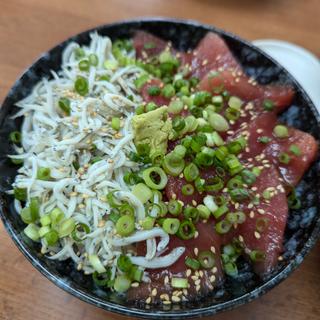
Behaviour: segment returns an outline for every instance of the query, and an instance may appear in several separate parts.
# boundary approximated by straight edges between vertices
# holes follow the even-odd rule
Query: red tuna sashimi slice
[[[279,169],[280,172],[285,182],[289,186],[296,186],[305,172],[309,168],[311,164],[316,158],[318,150],[318,146],[316,141],[313,136],[309,134],[293,128],[289,128],[289,136],[287,139],[275,138],[268,146],[265,151],[265,153]],[[290,160],[288,164],[281,163],[279,160],[280,153],[286,153],[290,156]],[[301,153],[301,155],[294,155],[290,150],[291,145],[297,146]]]
[[[200,41],[197,47],[193,52],[192,60],[190,65],[191,71],[191,75],[202,79],[209,71],[213,70],[217,70],[220,68],[233,68],[241,69],[240,65],[233,55],[223,39],[218,35],[214,33],[210,32]]]
[[[170,103],[170,99],[163,97],[162,95],[154,96],[149,95],[148,90],[150,87],[155,86],[162,87],[163,84],[161,80],[157,79],[152,79],[146,83],[141,89],[141,94],[143,98],[143,101],[148,103],[149,102],[153,102],[159,106],[167,105]]]
[[[186,240],[182,240],[175,236],[171,236],[166,254],[176,247],[182,246],[186,248],[185,252],[176,263],[171,266],[164,269],[146,269],[146,270],[151,281],[148,283],[142,283],[137,287],[131,288],[128,292],[128,299],[145,301],[150,296],[152,297],[153,302],[158,302],[161,295],[164,294],[168,294],[171,298],[173,291],[178,290],[170,286],[172,277],[188,278],[190,286],[187,290],[183,292],[183,299],[191,299],[208,294],[217,285],[221,283],[223,278],[220,257],[220,239],[215,232],[212,224],[208,223],[198,223],[196,227],[199,234],[197,238]],[[206,250],[215,250],[216,264],[214,268],[207,270],[201,270],[202,277],[193,270],[191,274],[187,273],[188,268],[185,264],[185,258],[188,256],[195,257],[195,248],[197,248],[200,252]],[[144,255],[146,250],[144,242],[139,245],[138,252],[139,255]],[[200,282],[199,284],[192,279],[192,277],[198,275]],[[151,294],[155,288],[157,293],[154,297]]]
[[[246,159],[262,155],[261,161],[268,159],[277,167],[286,185],[291,186],[297,185],[299,181],[312,162],[315,160],[318,150],[318,146],[314,137],[309,134],[294,128],[288,128],[289,134],[289,138],[278,138],[274,136],[273,131],[274,128],[277,124],[277,117],[271,113],[265,113],[261,115],[245,129],[249,134],[248,142],[249,150],[243,155]],[[288,164],[281,163],[278,156],[282,153],[286,153],[290,156],[290,160]],[[296,145],[302,154],[299,156],[294,155],[290,150],[291,145]],[[271,138],[270,142],[266,144],[259,142],[259,138],[263,136]]]
[[[268,99],[272,100],[275,104],[276,108],[275,112],[279,112],[291,104],[294,96],[294,92],[293,87],[281,85],[259,85],[254,82],[242,72],[223,71],[212,74],[208,73],[199,84],[199,89],[211,92],[216,88],[220,88],[222,87],[232,95],[238,96],[240,98],[245,101],[249,101],[258,100],[255,102],[261,105],[263,100]]]
[[[284,190],[281,186],[279,173],[275,167],[271,166],[272,167],[263,169],[254,186],[257,188],[256,193],[261,195],[266,188],[272,188],[276,194],[271,197],[269,201],[265,201],[261,198],[259,205],[249,209],[247,207],[242,209],[247,213],[247,220],[237,228],[237,233],[242,236],[246,247],[250,250],[259,250],[265,252],[265,259],[262,261],[254,263],[255,272],[262,276],[273,270],[277,263],[278,258],[282,251],[283,237],[287,219],[288,210],[286,194]]]
[[[140,59],[146,59],[146,58],[154,56],[160,53],[168,46],[168,42],[165,41],[149,33],[142,31],[137,31],[133,39],[133,47],[135,48],[136,52],[136,57]]]

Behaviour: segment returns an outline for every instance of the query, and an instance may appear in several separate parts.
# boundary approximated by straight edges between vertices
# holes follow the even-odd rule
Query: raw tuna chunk
[[[248,152],[245,154],[245,158],[253,158],[259,155],[263,154],[261,161],[265,161],[268,159],[279,171],[285,185],[290,187],[297,185],[299,181],[305,172],[310,166],[315,159],[318,151],[318,146],[316,140],[309,134],[294,128],[288,128],[289,132],[289,138],[278,138],[274,136],[273,131],[274,127],[278,124],[276,116],[271,113],[265,113],[261,115],[245,129],[249,134],[248,146],[249,146]],[[290,160],[288,164],[281,163],[278,156],[282,153],[286,153],[290,156]],[[295,156],[290,150],[290,146],[294,145],[297,146],[301,152],[301,156]],[[259,137],[263,136],[271,138],[270,142],[266,144],[259,142]]]
[[[265,252],[265,258],[263,261],[254,263],[254,268],[257,273],[262,276],[270,272],[277,264],[278,258],[282,251],[283,237],[287,219],[288,210],[286,194],[280,183],[277,169],[273,165],[272,167],[263,169],[254,186],[258,189],[254,192],[261,195],[266,188],[272,188],[273,192],[277,193],[266,202],[261,196],[260,204],[251,208],[243,208],[247,215],[246,221],[237,228],[238,235],[241,235],[244,241],[246,248],[250,250],[260,250]]]
[[[224,68],[240,69],[240,65],[233,55],[228,47],[222,38],[215,33],[209,32],[200,42],[197,47],[193,52],[193,55],[190,67],[191,69],[191,75],[202,79],[209,71],[213,70],[217,70],[220,68],[226,69]]]
[[[167,46],[168,44],[169,43],[149,33],[142,31],[137,31],[133,39],[133,45],[136,51],[136,57],[143,60],[149,57],[151,57],[157,55],[163,51]]]
[[[245,101],[255,101],[260,106],[264,99],[269,99],[274,102],[276,107],[275,112],[277,113],[290,105],[294,96],[294,92],[293,87],[281,85],[260,85],[254,82],[241,71],[236,72],[228,71],[224,71],[211,74],[213,73],[208,73],[199,84],[199,89],[211,92],[216,88],[222,87],[232,95],[238,96],[240,98]]]
[[[189,300],[208,294],[217,285],[221,283],[223,278],[220,257],[220,239],[215,232],[212,223],[198,223],[196,226],[199,234],[196,239],[182,240],[175,236],[171,236],[168,249],[164,254],[168,253],[174,248],[182,246],[186,248],[185,252],[176,263],[169,267],[161,269],[146,269],[146,270],[151,281],[148,283],[140,283],[139,287],[131,288],[128,292],[128,299],[131,300],[145,301],[150,296],[152,291],[156,288],[157,290],[157,294],[151,298],[155,302],[159,302],[161,294],[168,294],[171,299],[173,291],[178,290],[171,287],[171,278],[173,277],[188,278],[190,286],[182,295],[183,296],[182,300]],[[202,276],[194,271],[189,275],[186,273],[188,269],[185,264],[185,259],[187,256],[192,257],[196,257],[194,248],[197,248],[199,252],[205,250],[215,250],[216,264],[214,268],[207,270],[202,270]],[[140,242],[138,253],[140,255],[145,255],[145,244]],[[191,277],[197,276],[200,280],[200,287]]]

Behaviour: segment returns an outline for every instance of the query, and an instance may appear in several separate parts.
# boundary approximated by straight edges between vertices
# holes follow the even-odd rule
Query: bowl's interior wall
[[[13,104],[31,92],[33,86],[44,76],[49,77],[49,69],[58,70],[61,62],[61,52],[69,41],[74,40],[82,44],[90,42],[89,33],[85,32],[56,47],[34,64],[13,87],[3,105],[0,114],[0,188],[2,208],[6,226],[16,235],[16,239],[25,250],[29,251],[35,264],[41,265],[48,270],[52,278],[63,287],[70,287],[80,291],[92,298],[101,298],[102,300],[114,302],[129,308],[134,306],[127,303],[126,299],[94,287],[90,277],[83,276],[81,272],[76,271],[72,263],[68,261],[62,262],[53,262],[40,255],[38,245],[26,239],[22,232],[24,225],[14,211],[11,198],[5,195],[4,191],[9,190],[17,169],[7,159],[6,155],[13,152],[8,139],[8,134],[13,130],[20,129],[21,119],[13,120],[9,118],[18,110]],[[298,188],[298,192],[302,200],[302,208],[297,211],[291,211],[289,217],[285,238],[285,259],[269,277],[263,281],[258,279],[247,264],[243,263],[238,280],[228,279],[224,288],[215,291],[213,295],[196,302],[174,307],[173,311],[196,309],[213,305],[217,305],[216,310],[221,309],[229,301],[246,294],[248,300],[262,293],[257,288],[270,279],[282,272],[285,267],[292,266],[279,277],[284,278],[299,261],[295,258],[304,250],[309,251],[305,247],[306,242],[319,224],[319,168],[320,162],[318,157],[316,162],[305,175]],[[248,74],[257,78],[259,82],[264,83],[278,82],[285,83],[291,83],[295,86],[297,94],[292,106],[280,116],[283,122],[310,133],[319,140],[319,125],[314,107],[310,109],[310,102],[305,96],[295,82],[290,80],[287,72],[249,45],[230,35],[222,33],[223,37]],[[194,47],[209,29],[198,25],[160,21],[128,22],[126,24],[101,27],[96,30],[101,34],[106,35],[113,39],[122,38],[130,38],[136,30],[143,29],[172,42],[177,49],[185,50]],[[164,310],[159,306],[151,306],[148,311]]]

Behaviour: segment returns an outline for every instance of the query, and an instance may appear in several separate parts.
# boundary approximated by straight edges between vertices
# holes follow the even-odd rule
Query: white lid
[[[318,58],[310,52],[303,48],[294,44],[288,42],[270,39],[259,40],[253,41],[253,44],[260,48],[276,60],[292,74],[305,90],[320,112],[320,62]]]

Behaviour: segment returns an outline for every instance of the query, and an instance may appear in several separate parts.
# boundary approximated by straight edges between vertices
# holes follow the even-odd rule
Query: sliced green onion
[[[29,238],[34,241],[38,241],[40,237],[39,234],[39,227],[32,223],[30,223],[24,230],[24,234]]]
[[[289,132],[287,127],[283,125],[278,125],[274,127],[273,132],[276,137],[281,138],[285,138],[289,137]]]
[[[201,192],[205,191],[205,179],[203,179],[199,177],[197,177],[194,182],[195,187],[199,193],[203,193]]]
[[[265,253],[263,251],[259,250],[252,250],[249,255],[250,259],[254,262],[258,262],[266,260],[265,259]]]
[[[300,156],[301,154],[301,149],[296,145],[292,144],[291,146],[290,144],[289,151],[296,156]]]
[[[14,198],[21,201],[26,201],[27,199],[27,189],[25,188],[19,188],[15,187],[14,190]]]
[[[192,195],[194,193],[194,189],[193,185],[189,184],[185,184],[187,185],[183,185],[181,189],[183,195],[187,195],[185,196]]]
[[[123,214],[128,215],[134,215],[135,210],[134,209],[132,206],[127,203],[123,203],[125,204],[122,204],[119,208],[120,213],[123,215]]]
[[[90,67],[90,65],[89,61],[85,59],[85,60],[78,61],[80,62],[78,64],[79,70],[84,71],[89,71]]]
[[[215,151],[215,156],[218,160],[222,162],[226,158],[229,153],[227,147],[225,146],[222,146],[218,147]]]
[[[250,195],[248,190],[244,188],[236,188],[232,190],[231,189],[229,193],[230,195],[232,200],[240,202],[249,198],[250,198]]]
[[[162,90],[158,87],[160,86],[150,86],[148,89],[148,94],[151,96],[156,96],[160,95],[161,91]]]
[[[221,115],[217,113],[213,112],[212,111],[209,115],[208,120],[213,129],[219,132],[224,132],[229,130],[229,124],[225,118]]]
[[[223,189],[224,185],[223,179],[220,177],[216,176],[207,180],[206,181],[205,190],[209,192],[215,192]]]
[[[149,75],[148,74],[144,74],[140,76],[135,80],[134,79],[134,83],[137,89],[140,90],[145,84],[149,79]]]
[[[238,274],[238,270],[237,265],[233,262],[229,262],[225,264],[224,265],[224,270],[226,274],[232,277],[236,277]]]
[[[173,129],[177,131],[178,132],[184,129],[186,125],[185,121],[182,117],[178,116],[174,118],[173,117],[172,124]]]
[[[183,102],[180,100],[173,100],[175,101],[171,101],[168,107],[168,112],[170,113],[179,114],[182,110],[184,106]]]
[[[115,224],[116,224],[118,220],[119,220],[121,216],[117,209],[113,209],[109,215],[108,214],[108,219],[114,223]]]
[[[20,132],[18,131],[14,131],[10,133],[9,136],[10,141],[16,144],[20,143],[21,142],[21,138],[22,136]]]
[[[147,185],[148,186],[153,189],[160,190],[164,188],[166,186],[168,179],[165,173],[161,168],[157,167],[152,167],[144,170],[142,175],[144,180]]]
[[[244,223],[246,219],[246,216],[244,212],[240,211],[236,212],[235,212],[237,219],[237,223],[240,224]]]
[[[227,200],[226,199],[223,195],[219,195],[214,197],[215,201],[215,203],[219,206],[221,206],[227,203]]]
[[[142,279],[144,271],[137,266],[135,265],[133,265],[130,270],[129,273],[129,278],[134,281],[140,282]]]
[[[96,271],[99,273],[103,273],[107,271],[106,270],[101,261],[97,255],[93,254],[94,255],[89,255],[88,258],[90,263],[95,270]]]
[[[212,101],[213,105],[219,108],[221,108],[223,104],[223,97],[219,95],[217,96],[212,97]]]
[[[199,252],[198,257],[199,262],[202,267],[206,269],[209,269],[215,266],[215,258],[214,254],[210,251],[201,251],[203,252]]]
[[[263,101],[263,109],[267,111],[273,111],[274,107],[275,106],[273,101],[269,99],[267,99]]]
[[[247,169],[245,169],[241,172],[241,176],[243,180],[246,184],[250,186],[251,185],[255,183],[256,179],[256,175],[251,171]]]
[[[176,200],[172,199],[171,199],[168,204],[168,209],[169,213],[176,216],[179,215],[182,211],[182,206],[180,202]]]
[[[59,223],[64,218],[64,214],[62,210],[60,208],[57,208],[53,209],[50,213],[50,217],[52,225],[55,225]]]
[[[218,234],[225,234],[229,232],[232,226],[232,224],[229,224],[231,223],[225,220],[223,220],[218,222],[217,222],[215,226],[215,229]]]
[[[42,226],[49,226],[51,223],[51,219],[50,214],[46,214],[44,215],[40,218],[40,222]]]
[[[152,111],[156,109],[157,109],[158,106],[153,102],[148,102],[146,106],[145,107],[145,111],[148,112]]]
[[[80,59],[85,56],[85,51],[80,47],[76,48],[74,50],[75,57],[76,59]]]
[[[243,167],[239,160],[235,155],[231,154],[225,158],[225,165],[229,172],[232,176],[242,171]]]
[[[104,287],[108,287],[110,283],[110,278],[111,274],[110,269],[106,269],[108,270],[104,273],[99,273],[95,271],[92,275],[92,278],[94,282],[97,286]]]
[[[181,159],[183,159],[185,157],[187,149],[182,145],[178,145],[174,148],[173,153],[173,154],[180,158]]]
[[[266,136],[262,136],[258,138],[258,142],[265,144],[266,144],[272,141],[272,139]]]
[[[241,114],[239,110],[234,109],[230,108],[227,108],[225,113],[225,117],[229,120],[235,121],[238,120]]]
[[[205,133],[206,137],[207,137],[206,144],[208,147],[219,146],[223,145],[224,143],[224,142],[220,135],[215,131],[211,133]]]
[[[155,218],[160,216],[162,212],[162,209],[160,205],[156,203],[151,203],[147,204],[147,210],[148,214],[149,214],[153,217]]]
[[[200,82],[199,78],[195,77],[191,77],[189,81],[191,87],[193,87],[198,86],[196,85]]]
[[[205,220],[208,220],[210,217],[211,213],[209,209],[204,205],[201,204],[197,206],[197,209],[199,213],[199,217]]]
[[[199,215],[199,213],[197,209],[193,207],[188,205],[188,206],[185,207],[183,211],[184,215],[185,218],[188,219],[197,220]]]
[[[141,221],[141,225],[144,230],[148,230],[152,229],[155,223],[155,218],[148,216],[143,220]]]
[[[175,94],[175,90],[174,86],[170,84],[166,84],[162,89],[162,95],[167,98],[172,98]]]
[[[193,223],[189,220],[184,220],[180,222],[179,231],[178,229],[177,236],[180,238],[184,240],[187,240],[193,238],[195,233],[196,229]]]
[[[61,99],[60,97],[58,104],[61,110],[65,112],[68,115],[70,115],[71,108],[70,107],[70,100],[68,98],[64,97],[62,97]]]
[[[221,217],[223,215],[228,212],[228,208],[226,204],[223,204],[214,211],[213,212],[213,216],[217,219]]]
[[[118,61],[114,60],[106,60],[103,65],[105,69],[111,70],[115,70],[118,66]]]
[[[252,168],[252,173],[255,174],[256,178],[257,177],[261,174],[261,169],[257,167],[253,167],[255,168]]]
[[[135,110],[135,114],[139,115],[144,113],[145,111],[144,105],[139,105]]]
[[[130,287],[131,285],[131,281],[128,277],[127,275],[118,275],[115,279],[114,286],[114,290],[118,292],[119,293],[123,293],[127,291]]]
[[[114,192],[109,192],[106,197],[107,199],[107,201],[111,207],[116,208],[120,207],[122,203],[117,199],[116,199],[114,195],[116,191],[112,191]]]
[[[153,194],[150,188],[144,184],[142,183],[138,183],[140,184],[135,185],[132,187],[132,191],[133,195],[137,197],[143,204],[150,200],[153,195]]]
[[[180,223],[179,219],[173,218],[166,218],[163,222],[162,227],[165,232],[172,235],[177,233],[178,229],[179,229]]]
[[[49,232],[45,234],[45,239],[46,243],[50,246],[52,246],[56,244],[58,242],[59,238],[58,232],[54,230],[50,230]]]
[[[161,164],[164,157],[164,154],[162,150],[155,150],[150,153],[150,157],[153,165],[159,165]]]
[[[22,209],[20,213],[20,216],[24,223],[28,224],[36,221],[32,218],[30,208],[28,207],[26,207]]]
[[[18,165],[23,164],[24,160],[22,159],[21,159],[10,157],[10,160],[13,164]]]
[[[174,288],[181,288],[179,289],[188,288],[189,286],[188,279],[186,278],[179,278],[173,277],[171,280],[171,286]]]
[[[97,66],[99,61],[98,56],[95,54],[90,54],[88,57],[89,62],[91,66]]]
[[[194,270],[198,270],[200,267],[201,266],[199,261],[193,258],[187,257],[186,256],[185,262],[186,266]]]
[[[190,162],[185,168],[183,172],[184,174],[184,178],[189,182],[194,181],[199,175],[199,170],[197,166],[195,164],[191,163]]]
[[[135,227],[135,222],[133,217],[129,215],[125,215],[121,217],[120,217],[116,223],[116,230],[119,235],[123,236],[127,236],[131,234],[134,231]]]
[[[235,176],[228,181],[227,186],[229,190],[236,189],[234,188],[239,188],[243,186],[243,182],[242,177],[241,178],[238,174],[237,176]]]
[[[37,179],[42,180],[50,180],[51,176],[50,177],[51,172],[50,168],[46,168],[40,167],[39,169],[38,167],[37,174]]]
[[[234,224],[238,223],[237,222],[237,217],[236,213],[232,212],[228,212],[226,215],[226,219],[229,223]]]
[[[72,232],[75,228],[75,221],[73,218],[70,218],[63,220],[60,222],[57,232],[58,230],[59,237],[65,237],[71,234]]]
[[[80,242],[85,239],[85,235],[83,235],[83,233],[87,234],[90,233],[90,227],[87,225],[83,223],[79,223],[74,227],[76,228],[72,231],[71,236],[75,241]]]
[[[75,90],[79,95],[84,96],[88,94],[89,90],[88,80],[85,78],[81,76],[78,76],[75,82],[74,87]]]
[[[203,109],[199,107],[195,106],[192,106],[189,110],[191,114],[197,118],[202,118],[203,114]]]
[[[283,152],[279,154],[278,158],[280,162],[284,164],[288,164],[289,163],[291,159],[289,155],[287,153]]]
[[[240,110],[243,104],[243,101],[239,98],[235,96],[231,96],[229,99],[228,104],[231,109]]]
[[[263,232],[265,231],[269,224],[269,219],[267,218],[261,217],[263,218],[258,218],[256,221],[256,230],[259,232]]]
[[[112,129],[118,131],[120,128],[120,118],[118,117],[112,117],[111,124]]]
[[[39,199],[37,198],[31,198],[29,206],[31,215],[33,217],[34,221],[38,219],[39,217],[39,208],[40,204],[39,203]]]
[[[209,92],[203,91],[199,91],[201,92],[197,92],[194,97],[193,102],[195,106],[202,106],[206,104],[210,103],[212,96]]]
[[[290,209],[297,209],[301,208],[301,202],[299,198],[298,198],[296,193],[295,190],[293,190],[288,197],[288,205]]]
[[[118,257],[117,262],[117,267],[118,267],[120,271],[125,272],[129,272],[133,265],[130,258],[127,256],[123,254],[122,254]]]
[[[164,170],[170,175],[174,176],[178,176],[183,170],[185,165],[185,161],[179,156],[178,156],[172,152],[171,152],[164,157],[163,163],[162,165]]]

